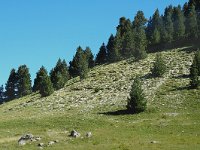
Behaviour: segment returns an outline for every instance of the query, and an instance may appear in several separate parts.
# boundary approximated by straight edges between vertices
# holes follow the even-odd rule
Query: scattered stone
[[[87,138],[89,138],[93,135],[92,134],[91,132],[87,132],[86,135]]]
[[[53,141],[56,143],[57,143],[60,141],[58,140]]]
[[[39,142],[38,147],[43,147],[44,145],[44,143],[40,143]]]
[[[50,146],[56,143],[54,142],[56,141],[49,141],[48,144],[48,146]]]
[[[34,138],[36,141],[40,141],[41,139],[41,137],[36,137]]]
[[[152,144],[157,144],[159,142],[157,141],[151,141]]]
[[[70,136],[73,137],[77,138],[80,137],[81,134],[74,130],[72,130]]]
[[[23,135],[18,141],[18,144],[21,145],[25,145],[27,141],[31,140],[30,141],[33,139],[33,135],[31,134],[25,134],[27,135]]]

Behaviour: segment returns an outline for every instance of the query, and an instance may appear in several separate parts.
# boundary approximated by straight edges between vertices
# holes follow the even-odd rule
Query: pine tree
[[[199,74],[198,76],[199,73],[198,68],[198,63],[195,58],[194,60],[190,70],[190,81],[191,79],[190,84],[192,88],[198,88],[198,86],[200,86]]]
[[[156,77],[162,77],[163,75],[166,71],[166,66],[161,54],[158,53],[156,56],[156,58],[154,64],[154,65],[151,71],[153,76]]]
[[[174,30],[172,18],[173,10],[172,6],[170,6],[166,8],[165,11],[163,19],[164,28],[163,31],[163,39],[164,43],[171,43],[173,40],[173,36]]]
[[[132,85],[130,93],[130,98],[128,98],[127,106],[127,110],[131,113],[139,113],[146,110],[146,106],[147,102],[144,96],[143,91],[141,87],[141,83],[139,77],[137,77],[134,79],[134,83]]]
[[[107,51],[107,59],[110,63],[111,62],[115,61],[115,55],[114,44],[115,38],[112,33],[111,36],[109,38],[107,46],[106,45]]]
[[[134,26],[133,30],[135,34],[135,48],[134,57],[137,59],[135,60],[143,59],[147,56],[146,52],[147,42],[145,30],[145,25],[147,21],[142,11],[138,11],[134,19],[133,24],[133,28]]]
[[[84,52],[86,56],[86,58],[88,61],[88,67],[91,68],[95,66],[94,55],[92,53],[90,48],[88,47],[87,46]]]
[[[36,75],[36,78],[34,79],[33,92],[39,91],[42,87],[43,88],[41,85],[43,77],[47,74],[48,74],[44,66],[42,66],[39,70]]]
[[[84,52],[82,48],[79,46],[76,51],[76,53],[72,61],[70,61],[69,69],[69,73],[71,77],[76,77],[80,75],[80,70],[79,72],[80,68],[79,70],[80,65],[80,61],[81,57],[83,57]]]
[[[4,102],[4,89],[3,85],[1,86],[0,87],[0,104]]]
[[[32,90],[31,83],[31,76],[29,72],[29,70],[26,65],[21,65],[23,66],[19,66],[17,74],[18,74],[18,85],[17,83],[18,95],[20,97],[25,96],[31,94]]]
[[[12,69],[9,76],[8,80],[5,87],[5,97],[7,101],[12,100],[16,98],[17,98],[17,88],[18,76],[15,70],[16,69]]]
[[[159,11],[157,8],[156,10],[151,20],[151,17],[148,23],[147,30],[148,31],[147,34],[148,39],[150,44],[152,44],[152,45],[160,43],[161,37],[160,33],[161,31],[162,24],[162,20],[160,16]]]
[[[40,87],[42,88],[39,88],[39,92],[43,98],[44,97],[45,97],[50,95],[54,92],[53,85],[49,76],[48,75],[48,74],[45,68],[43,68],[44,70],[42,71],[44,71],[42,76],[41,77]]]
[[[86,78],[89,71],[89,67],[87,66],[89,66],[87,57],[88,56],[84,55],[80,58],[80,64],[79,69],[80,79],[82,80]]]
[[[131,29],[130,31],[126,32],[124,38],[122,49],[122,56],[126,58],[128,58],[132,56],[134,56],[135,48],[135,40],[134,33]]]
[[[121,58],[121,52],[120,54],[122,47],[122,42],[123,40],[121,38],[119,33],[117,33],[114,39],[114,44],[113,42],[114,45],[113,52],[111,56],[112,59],[110,60],[113,62],[119,61]]]
[[[189,38],[197,38],[198,36],[198,28],[197,19],[197,15],[195,10],[195,6],[193,5],[189,7],[189,11],[187,17],[186,15],[186,20],[185,25],[186,23],[185,27],[186,25],[186,36]]]
[[[50,75],[51,80],[53,84],[54,89],[57,90],[58,90],[64,87],[65,83],[69,80],[69,76],[67,64],[65,60],[62,61],[60,58],[57,62],[56,66],[51,70]]]
[[[103,64],[107,62],[107,50],[105,45],[103,42],[102,46],[101,46],[99,51],[96,57],[95,63],[99,65],[99,64]]]
[[[180,4],[179,6],[174,8],[173,15],[173,21],[174,33],[173,37],[174,35],[174,40],[179,40],[183,38],[185,34],[185,26],[184,21],[185,23],[185,18],[183,13],[181,9],[181,8]]]

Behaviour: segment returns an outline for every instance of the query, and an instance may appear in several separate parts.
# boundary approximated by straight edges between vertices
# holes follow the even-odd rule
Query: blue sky
[[[179,4],[183,5],[188,0],[0,0],[0,58],[0,84],[5,84],[8,78],[11,69],[13,68],[17,69],[19,65],[25,64],[29,67],[32,78],[33,81],[36,73],[43,64],[49,70],[56,65],[55,64],[59,58],[66,59],[67,63],[72,59],[77,47],[80,45],[84,48],[88,45],[96,55],[99,49],[99,48],[104,41],[106,43],[111,33],[114,33],[120,17],[124,16],[132,20],[138,10],[142,10],[147,18],[149,18],[157,7],[162,14],[165,7],[171,4],[175,6]]]

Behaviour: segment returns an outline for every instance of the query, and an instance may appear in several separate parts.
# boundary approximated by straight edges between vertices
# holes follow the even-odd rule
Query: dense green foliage
[[[141,87],[141,83],[139,77],[137,77],[134,79],[134,83],[132,85],[130,94],[130,98],[128,98],[127,106],[127,110],[132,113],[138,113],[142,112],[146,110],[146,106],[147,102],[144,96],[143,91]]]
[[[107,60],[107,50],[105,45],[103,42],[102,46],[101,46],[99,51],[96,57],[95,63],[98,64],[102,64],[106,62]]]
[[[28,95],[32,92],[31,81],[31,76],[29,72],[29,70],[26,65],[21,65],[23,66],[19,66],[17,74],[18,76],[17,89],[18,97],[20,97]]]
[[[38,73],[38,75],[41,70],[42,74],[41,72],[42,75],[40,76],[41,80],[40,84],[39,87],[40,85],[39,90],[39,92],[43,98],[44,97],[51,95],[54,91],[53,85],[49,76],[48,77],[48,73],[47,71],[43,66]]]
[[[50,75],[51,80],[53,84],[54,89],[57,90],[58,90],[64,87],[65,83],[69,80],[69,76],[67,64],[65,60],[62,61],[60,58],[57,62],[56,66],[51,70]]]
[[[11,71],[7,82],[5,88],[6,92],[5,90],[5,96],[7,101],[15,99],[17,96],[17,85],[18,77],[16,72],[15,69],[12,69]]]
[[[88,74],[89,69],[89,65],[91,65],[90,67],[92,67],[93,63],[93,57],[90,53],[89,55],[90,51],[87,47],[85,51],[79,46],[77,49],[76,53],[73,59],[70,63],[69,70],[70,75],[73,77],[81,76],[79,77],[82,79],[83,79],[87,77],[87,72]]]
[[[153,76],[156,77],[162,77],[166,70],[166,64],[163,59],[161,54],[159,52],[156,56],[155,60],[154,65],[151,71]]]
[[[200,85],[200,52],[199,49],[195,55],[194,60],[193,58],[193,63],[190,69],[190,80],[191,78],[190,84],[192,88],[198,88]]]

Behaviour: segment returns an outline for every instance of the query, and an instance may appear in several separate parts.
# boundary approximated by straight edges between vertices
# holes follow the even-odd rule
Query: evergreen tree
[[[98,64],[103,64],[107,62],[107,50],[105,45],[103,42],[102,46],[101,46],[99,51],[96,57],[95,63]]]
[[[70,63],[69,70],[70,76],[75,77],[79,76],[80,74],[80,70],[79,72],[80,68],[79,70],[80,66],[80,61],[81,57],[83,57],[84,52],[82,48],[79,46],[76,51],[76,53],[72,61],[70,61],[69,65]]]
[[[198,36],[198,28],[197,19],[197,15],[195,10],[195,6],[193,5],[189,7],[189,11],[187,17],[186,15],[186,20],[185,25],[186,23],[185,27],[186,25],[186,36],[190,38],[197,38]]]
[[[86,56],[86,58],[88,61],[88,67],[91,68],[95,66],[94,56],[93,55],[90,48],[88,47],[87,46],[84,52]]]
[[[131,113],[139,113],[146,110],[146,106],[147,102],[144,96],[143,91],[141,87],[141,83],[139,77],[136,77],[133,84],[132,85],[130,93],[130,98],[128,98],[127,106],[127,110]]]
[[[114,43],[113,53],[110,54],[112,54],[111,57],[111,61],[113,62],[117,61],[121,59],[121,54],[120,54],[122,47],[122,40],[123,42],[122,38],[121,38],[119,33],[117,32],[116,36],[115,37],[114,41],[113,45]]]
[[[49,76],[48,75],[48,74],[45,68],[43,68],[43,73],[41,77],[40,87],[42,88],[39,88],[39,92],[43,98],[44,97],[51,95],[54,91],[53,86],[53,85]]]
[[[12,100],[16,98],[17,98],[17,88],[18,76],[15,70],[16,69],[12,69],[9,76],[8,80],[5,87],[5,97],[7,101]]]
[[[173,41],[173,36],[174,30],[172,18],[173,10],[172,6],[170,6],[166,8],[165,11],[163,19],[164,28],[163,31],[163,42],[165,43],[169,43]]]
[[[33,92],[39,91],[42,87],[43,88],[41,84],[42,82],[43,77],[47,74],[48,74],[44,66],[42,66],[39,70],[36,75],[36,78],[34,79]]]
[[[80,58],[80,63],[79,70],[80,78],[81,80],[86,78],[89,71],[89,67],[87,66],[89,66],[87,57],[88,56],[84,55]]]
[[[128,58],[132,56],[134,56],[135,48],[135,41],[134,32],[131,30],[125,33],[123,44],[122,47],[122,56],[126,58]]]
[[[147,30],[147,37],[149,41],[149,43],[153,45],[156,44],[160,43],[161,37],[160,33],[161,31],[162,24],[162,20],[160,16],[159,11],[157,8],[155,12],[153,15],[152,20],[151,17],[148,23]]]
[[[135,49],[134,56],[137,60],[142,59],[146,57],[146,52],[147,42],[145,30],[145,25],[147,21],[142,11],[138,11],[134,19],[133,24],[133,28],[134,26],[133,30],[135,34]]]
[[[4,99],[4,89],[3,85],[1,86],[0,87],[0,104],[3,103]]]
[[[156,58],[154,64],[154,65],[151,71],[153,76],[156,77],[162,77],[163,75],[166,71],[166,66],[161,54],[158,53],[156,56]]]
[[[32,90],[31,83],[31,76],[29,72],[29,70],[26,65],[21,65],[23,66],[19,66],[17,74],[18,74],[18,85],[17,83],[18,95],[20,97],[25,96],[31,94]]]
[[[61,61],[63,60],[59,59],[55,67],[51,70],[50,75],[51,80],[53,84],[54,89],[57,90],[58,90],[64,87],[65,83],[69,80],[69,76],[67,64],[65,60]]]
[[[190,72],[190,84],[192,88],[198,88],[200,85],[200,51],[198,50],[194,57],[192,67],[191,65]]]
[[[115,53],[114,44],[115,38],[112,33],[111,36],[109,38],[107,46],[106,45],[107,51],[107,59],[110,63],[111,62],[115,61]]]
[[[179,6],[174,8],[173,14],[173,18],[174,34],[174,39],[177,40],[182,39],[184,37],[185,33],[185,26],[184,21],[185,23],[185,18],[183,13],[181,9],[181,8],[180,4]]]

